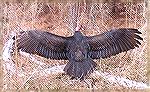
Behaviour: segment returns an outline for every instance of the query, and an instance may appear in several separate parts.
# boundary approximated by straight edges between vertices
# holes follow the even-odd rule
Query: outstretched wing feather
[[[19,33],[17,41],[17,45],[18,49],[22,49],[21,50],[26,52],[28,53],[40,55],[40,56],[52,59],[62,60],[61,59],[67,60],[66,52],[66,48],[67,42],[66,44],[68,37],[64,37],[60,36],[47,32],[35,30],[30,30],[32,31],[24,31]]]
[[[136,47],[137,47],[141,44],[139,40],[143,40],[143,38],[138,35],[142,33],[140,32],[136,29],[128,28],[122,28],[120,29],[114,29],[99,35],[88,37],[87,35],[85,41],[86,42],[89,44],[90,48],[88,52],[88,55],[92,58],[94,59],[105,58],[115,55],[119,53],[129,51],[127,50],[134,49]]]

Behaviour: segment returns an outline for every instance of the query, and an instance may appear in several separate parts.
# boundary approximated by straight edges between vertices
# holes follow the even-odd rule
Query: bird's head
[[[81,40],[83,36],[80,30],[82,30],[82,27],[81,26],[77,26],[74,34],[74,37],[79,40],[80,38]]]
[[[76,32],[81,30],[81,26],[77,26],[75,32]]]

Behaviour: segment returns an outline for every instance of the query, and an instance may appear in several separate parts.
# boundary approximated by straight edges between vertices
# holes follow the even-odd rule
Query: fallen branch
[[[113,83],[117,85],[123,86],[129,88],[141,89],[148,88],[147,84],[146,84],[142,82],[137,82],[132,80],[126,79],[120,76],[114,76],[107,73],[104,73],[100,71],[95,71],[90,75],[92,76],[96,76],[101,77],[106,80],[110,83],[113,84]],[[37,73],[43,76],[44,75],[45,75],[45,71],[47,75],[51,74],[64,73],[63,68],[64,70],[65,65],[56,66],[49,68],[48,68],[44,70],[41,70],[44,72],[39,71],[44,68],[42,68],[42,65],[46,65],[46,64],[42,62],[35,59],[34,57],[27,53],[20,51],[20,54],[24,56],[28,57],[34,62],[39,65],[38,67],[31,75],[23,84],[21,87],[21,89],[32,76],[33,75],[36,73]],[[12,36],[5,44],[3,50],[3,56],[2,54],[4,62],[3,65],[5,69],[10,71],[14,73],[15,73],[16,70],[15,65],[12,60],[12,57],[11,52],[13,51],[12,48],[13,50],[13,45],[15,41],[11,38],[16,35],[13,33],[12,32]],[[43,72],[44,74],[42,74]],[[18,76],[20,76],[19,74]],[[38,73],[39,72],[41,73]]]

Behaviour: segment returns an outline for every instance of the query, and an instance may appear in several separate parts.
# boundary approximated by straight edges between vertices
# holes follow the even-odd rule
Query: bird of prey
[[[119,29],[111,29],[111,30],[98,35],[92,36],[85,36],[79,31],[75,31],[74,35],[69,37],[64,37],[53,34],[48,32],[37,30],[24,31],[20,32],[17,40],[17,44],[18,50],[20,49],[25,52],[32,54],[35,54],[49,59],[62,60],[69,60],[69,61],[66,66],[65,65],[64,71],[73,78],[82,80],[88,75],[94,71],[97,65],[92,59],[108,58],[111,56],[113,56],[122,52],[126,52],[131,49],[134,49],[135,47],[139,47],[141,44],[139,40],[144,40],[138,35],[142,33],[136,29],[130,28],[121,28]]]

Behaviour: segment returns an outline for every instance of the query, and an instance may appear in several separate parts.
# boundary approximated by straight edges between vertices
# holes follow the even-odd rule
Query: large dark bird
[[[19,37],[17,40],[18,51],[20,49],[28,53],[35,54],[39,55],[46,58],[58,60],[69,60],[69,61],[65,67],[64,70],[68,75],[77,79],[84,79],[85,76],[93,72],[96,66],[96,63],[91,59],[96,59],[105,58],[127,51],[136,47],[140,47],[138,46],[142,44],[137,40],[144,40],[137,34],[142,34],[137,29],[127,28],[123,28],[119,29],[113,29],[107,32],[94,36],[89,37],[87,36],[83,36],[81,32],[79,31],[75,31],[74,35],[69,37],[64,37],[60,36],[47,32],[35,30],[27,31],[20,32]]]

